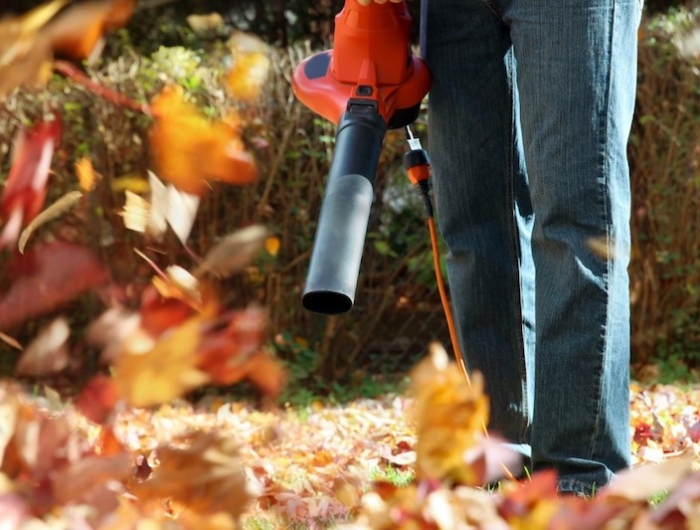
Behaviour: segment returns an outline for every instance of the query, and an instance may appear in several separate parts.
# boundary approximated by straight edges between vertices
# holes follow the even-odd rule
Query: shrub
[[[682,361],[694,366],[700,362],[700,223],[700,58],[680,58],[676,46],[678,37],[700,22],[700,8],[680,9],[648,20],[644,25],[639,51],[640,57],[637,111],[630,147],[633,188],[633,260],[630,268],[632,299],[632,313],[634,360],[643,364],[657,357],[671,362]]]

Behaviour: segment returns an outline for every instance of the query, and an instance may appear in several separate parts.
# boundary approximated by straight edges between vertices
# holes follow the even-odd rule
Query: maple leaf
[[[156,119],[150,131],[150,141],[159,177],[171,183],[181,190],[196,195],[203,195],[208,189],[207,180],[211,179],[239,185],[249,184],[257,180],[257,171],[251,155],[245,151],[238,129],[234,124],[224,121],[213,122],[206,119],[199,111],[196,106],[184,100],[182,88],[178,86],[166,86],[162,92],[153,98],[151,105]]]
[[[197,349],[200,339],[200,330],[203,320],[199,317],[193,317],[157,340],[153,348],[146,352],[132,352],[127,350],[117,357],[114,367],[114,381],[121,395],[133,407],[146,407],[167,402],[181,396],[185,393],[208,382],[209,377],[197,368]]]
[[[46,198],[48,177],[54,150],[60,140],[61,132],[61,122],[57,118],[51,121],[38,121],[30,129],[21,128],[16,136],[13,150],[10,173],[0,201],[0,217],[6,223],[0,238],[0,248],[15,244],[18,240],[21,228],[34,218],[42,209]]]
[[[89,420],[99,424],[103,423],[110,417],[115,405],[119,399],[118,390],[112,379],[104,375],[97,375],[90,379],[80,393],[75,402],[75,407],[79,411]]]
[[[59,241],[39,245],[23,255],[15,255],[4,271],[5,277],[13,280],[11,286],[0,298],[0,329],[7,329],[40,315],[48,313],[71,301],[84,292],[103,283],[107,276],[104,266],[89,249],[78,245]]]

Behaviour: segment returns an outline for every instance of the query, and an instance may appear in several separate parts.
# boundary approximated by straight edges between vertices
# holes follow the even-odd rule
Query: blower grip
[[[371,207],[374,197],[374,181],[387,125],[379,113],[376,102],[368,100],[350,100],[346,111],[342,116],[337,127],[334,155],[329,172],[328,181],[316,231],[310,265],[302,298],[302,304],[307,310],[328,315],[340,314],[350,311],[353,305]]]

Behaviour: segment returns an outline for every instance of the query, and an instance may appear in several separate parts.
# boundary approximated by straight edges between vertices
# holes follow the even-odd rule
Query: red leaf
[[[0,329],[4,330],[20,324],[27,320],[50,312],[73,300],[84,292],[104,282],[106,278],[106,269],[89,249],[73,244],[58,241],[41,245],[24,255],[16,255],[5,270],[5,277],[13,280],[7,292],[0,296]]]
[[[90,380],[84,388],[76,400],[75,405],[78,410],[88,419],[96,423],[101,424],[109,417],[119,397],[117,389],[112,379],[104,375],[97,375]]]
[[[0,216],[4,221],[5,225],[0,238],[0,248],[13,245],[17,242],[21,228],[27,225],[42,209],[46,198],[48,177],[54,150],[60,139],[61,133],[61,125],[59,119],[52,121],[40,121],[28,130],[22,128],[16,137],[12,160],[12,164],[5,189],[0,200]]]

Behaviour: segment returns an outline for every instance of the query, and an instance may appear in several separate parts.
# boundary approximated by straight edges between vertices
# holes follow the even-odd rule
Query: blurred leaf
[[[207,179],[212,179],[239,185],[249,184],[257,180],[257,171],[251,155],[244,151],[244,147],[236,124],[224,121],[212,122],[205,119],[196,106],[185,101],[182,89],[177,86],[168,86],[152,100],[152,108],[155,115],[155,122],[150,131],[150,138],[156,165],[156,171],[159,177],[171,183],[180,190],[196,195],[202,195],[208,190]]]
[[[118,390],[112,379],[104,375],[97,375],[90,379],[76,399],[75,406],[86,418],[95,423],[100,424],[104,423],[110,416],[114,407],[118,400]]]
[[[80,189],[85,192],[89,192],[96,186],[97,180],[97,175],[96,175],[90,158],[84,156],[75,163],[75,171],[78,178]]]
[[[483,380],[479,373],[473,375],[470,385],[455,363],[451,363],[443,347],[435,343],[431,345],[430,354],[411,371],[411,392],[415,399],[415,416],[417,423],[418,442],[416,446],[417,457],[415,470],[417,478],[446,479],[469,485],[477,485],[480,477],[464,460],[465,453],[476,445],[484,435],[489,409],[487,397],[483,394]]]
[[[23,253],[27,242],[32,233],[39,227],[56,218],[73,208],[83,196],[82,192],[78,191],[72,191],[64,195],[40,213],[29,222],[20,235],[18,243],[18,249],[20,253]]]
[[[61,137],[61,125],[58,119],[51,121],[39,121],[27,130],[23,128],[18,132],[13,149],[10,173],[0,201],[0,218],[4,219],[5,225],[0,240],[0,248],[13,245],[18,239],[22,227],[27,225],[42,209],[46,198],[48,177],[54,150]]]
[[[24,350],[17,363],[15,370],[16,375],[40,377],[63,370],[68,365],[69,357],[67,342],[70,335],[70,329],[66,318],[60,318],[55,320],[47,327],[42,330],[39,334]]]
[[[243,270],[260,250],[266,240],[267,230],[260,225],[252,225],[227,236],[207,253],[203,261],[194,272],[194,277],[200,277],[207,273],[213,274],[219,277],[226,277]]]
[[[73,300],[84,292],[103,283],[107,276],[105,268],[89,249],[73,244],[56,241],[37,246],[23,255],[15,255],[4,270],[4,277],[13,280],[8,290],[0,296],[0,329],[6,330],[27,320],[50,312]]]
[[[196,368],[197,360],[197,349],[200,339],[201,318],[194,317],[157,340],[154,347],[146,353],[136,353],[126,350],[116,360],[114,366],[114,381],[119,390],[120,395],[133,407],[145,407],[165,403],[181,396],[187,392],[204,384],[209,380],[208,376]]]
[[[167,446],[156,449],[160,464],[146,481],[135,486],[135,494],[141,498],[151,498],[155,499],[170,498],[187,506],[188,509],[198,514],[211,514],[223,512],[236,517],[242,514],[258,488],[246,477],[239,452],[238,443],[229,436],[219,435],[215,432],[200,432],[193,432],[189,448],[176,448]]]

